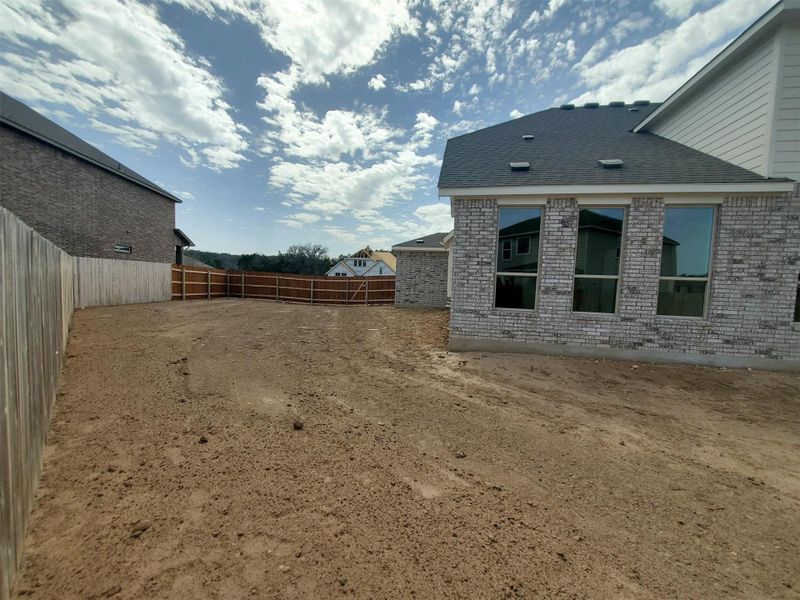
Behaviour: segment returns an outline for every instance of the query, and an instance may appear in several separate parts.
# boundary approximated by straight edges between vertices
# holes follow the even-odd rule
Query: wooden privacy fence
[[[172,265],[172,300],[207,299],[229,297],[264,299],[288,302],[315,304],[393,304],[395,299],[395,276],[363,277],[332,277],[203,268],[189,265]]]

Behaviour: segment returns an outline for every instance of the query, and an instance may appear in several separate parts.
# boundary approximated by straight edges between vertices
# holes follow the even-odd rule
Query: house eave
[[[392,251],[393,253],[397,251],[402,252],[448,252],[448,248],[422,247],[413,247],[393,246]]]
[[[448,197],[456,199],[460,197],[539,196],[571,196],[575,195],[590,196],[615,194],[626,195],[683,194],[785,193],[793,190],[794,182],[788,180],[741,183],[700,183],[678,184],[620,184],[598,185],[546,185],[467,187],[439,187],[438,192],[439,197]]]

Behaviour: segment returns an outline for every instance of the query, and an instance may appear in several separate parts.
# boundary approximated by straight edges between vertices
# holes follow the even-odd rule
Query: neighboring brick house
[[[170,262],[181,259],[183,247],[192,245],[190,240],[175,227],[175,206],[180,200],[22,103],[0,92],[0,204],[15,214],[27,224],[71,255],[156,262]]]
[[[391,248],[397,260],[397,268],[395,305],[399,307],[427,307],[442,308],[447,306],[449,297],[448,273],[449,257],[449,249],[447,243],[449,236],[448,232],[440,232],[398,244]]]
[[[452,252],[453,283],[450,304],[450,348],[456,350],[520,351],[769,368],[800,368],[800,184],[800,140],[796,140],[800,109],[784,101],[784,68],[800,66],[797,38],[798,8],[780,2],[663,105],[640,102],[550,109],[448,140],[439,181],[439,195],[450,197],[455,224]],[[741,120],[752,121],[750,103],[754,90],[764,97],[768,115],[750,131]],[[712,90],[715,104],[710,110],[694,100],[708,97]],[[751,59],[754,52],[765,58],[770,51],[773,61]],[[742,157],[730,150],[740,144]]]

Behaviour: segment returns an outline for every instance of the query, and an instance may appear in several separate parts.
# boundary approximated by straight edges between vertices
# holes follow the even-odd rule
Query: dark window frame
[[[599,315],[606,316],[618,314],[621,294],[621,288],[622,274],[624,262],[624,246],[626,239],[628,220],[629,206],[624,204],[619,204],[609,203],[600,205],[578,205],[578,224],[580,224],[580,211],[585,210],[608,209],[621,209],[623,212],[623,218],[622,229],[620,237],[620,243],[617,250],[618,266],[617,275],[607,275],[579,274],[575,272],[577,268],[578,252],[578,240],[576,239],[575,250],[575,254],[571,311],[572,313],[590,315]],[[575,279],[579,279],[601,280],[616,280],[616,285],[614,303],[614,311],[610,312],[585,311],[575,310]],[[576,238],[580,235],[580,230],[578,226],[576,233]]]
[[[511,209],[535,209],[539,211],[539,234],[537,262],[537,269],[535,273],[512,271],[499,271],[497,264],[498,260],[495,260],[495,269],[493,287],[493,309],[501,311],[516,311],[533,312],[538,310],[539,296],[539,289],[544,231],[545,205],[536,203],[527,204],[506,204],[497,206],[495,230],[496,247],[495,256],[502,261],[510,261],[514,245],[510,240],[500,240],[499,234],[500,218],[500,213],[504,208]],[[532,308],[509,307],[497,306],[497,282],[499,276],[506,277],[520,277],[531,278],[535,279],[534,298],[534,304]],[[509,258],[504,258],[503,254],[506,249],[502,246],[508,241]],[[529,243],[529,256],[532,245]]]
[[[716,242],[719,212],[717,204],[697,204],[667,203],[664,207],[664,225],[666,225],[666,212],[671,208],[702,208],[711,209],[712,213],[711,220],[711,231],[708,254],[708,268],[706,277],[686,276],[662,276],[661,272],[663,257],[663,245],[662,249],[662,255],[658,266],[659,270],[658,285],[659,290],[662,281],[705,282],[702,314],[698,316],[662,314],[658,312],[658,297],[656,301],[656,317],[663,319],[675,319],[708,320],[710,295],[715,257]],[[664,230],[662,226],[662,240],[664,235]]]

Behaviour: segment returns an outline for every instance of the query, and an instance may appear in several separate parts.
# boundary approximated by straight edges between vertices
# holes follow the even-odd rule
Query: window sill
[[[580,311],[574,311],[574,310],[570,312],[571,317],[581,320],[592,320],[596,319],[619,320],[621,316],[617,313],[596,312]]]
[[[687,322],[685,321],[694,322],[699,322],[711,324],[707,316],[698,317],[690,316],[668,315],[656,315],[654,319],[661,321],[666,321]]]
[[[533,315],[538,316],[538,308],[529,309],[523,308],[494,307],[493,310],[502,313],[520,313],[528,315]]]

